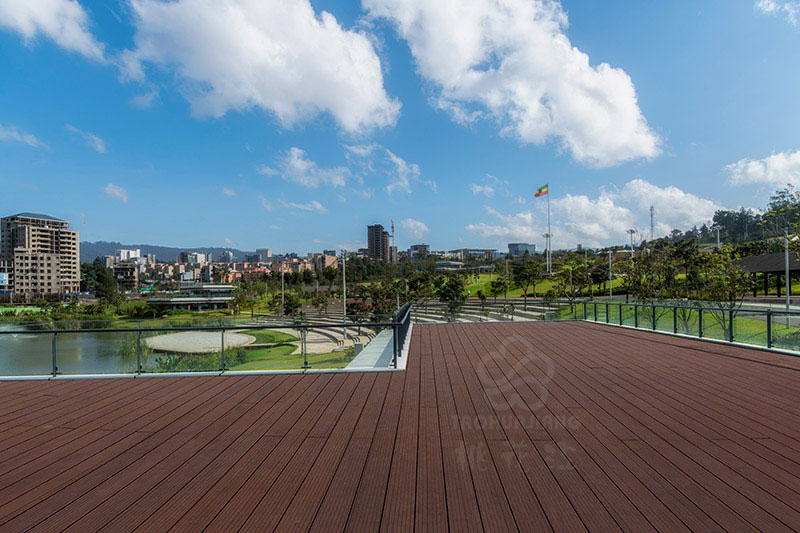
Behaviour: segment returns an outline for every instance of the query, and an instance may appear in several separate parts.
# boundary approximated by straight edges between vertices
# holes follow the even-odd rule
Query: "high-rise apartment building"
[[[367,237],[368,243],[368,254],[370,258],[386,261],[390,261],[390,255],[389,234],[381,224],[367,226],[368,233]]]
[[[267,262],[269,258],[273,256],[272,250],[270,249],[265,248],[261,248],[256,250],[256,253],[259,257],[259,261],[263,262]]]
[[[38,296],[77,293],[80,289],[79,236],[78,231],[70,230],[68,222],[50,216],[31,213],[21,213],[0,219],[0,261],[4,262],[13,272],[13,280],[12,295],[19,295],[27,299]]]

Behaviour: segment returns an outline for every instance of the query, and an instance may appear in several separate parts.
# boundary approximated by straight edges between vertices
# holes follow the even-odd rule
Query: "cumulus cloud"
[[[798,22],[800,19],[800,2],[776,2],[773,0],[757,0],[755,4],[756,10],[764,14],[782,17],[793,26],[798,26]]]
[[[369,38],[361,33],[343,28],[332,14],[326,12],[316,13],[308,0],[288,2],[265,2],[261,0],[234,0],[224,3],[213,0],[130,0],[135,30],[133,49],[123,53],[124,76],[140,80],[144,75],[144,65],[149,63],[174,70],[184,83],[184,93],[196,115],[220,117],[230,110],[264,109],[273,113],[283,125],[290,126],[321,113],[330,113],[345,132],[357,132],[395,124],[401,104],[385,92],[380,60]]]
[[[42,36],[51,40],[66,50],[78,53],[89,59],[104,62],[104,45],[95,39],[90,30],[90,21],[86,12],[76,0],[0,0],[0,27],[14,31],[20,34],[28,45],[32,45],[37,37]]]
[[[745,158],[725,167],[729,175],[729,181],[733,185],[765,184],[783,186],[791,184],[796,186],[800,185],[800,150],[793,152],[787,151],[773,154],[762,159],[756,160]]]
[[[21,131],[12,125],[5,126],[0,123],[0,141],[11,142],[18,142],[26,144],[32,147],[47,147],[44,143],[32,134]]]
[[[232,197],[236,196],[236,191],[232,189],[223,187],[222,192],[225,196]]]
[[[407,161],[378,143],[367,144],[346,146],[348,160],[359,169],[357,173],[363,181],[363,176],[373,177],[382,175],[387,181],[386,190],[389,195],[398,191],[411,193],[414,182],[420,182],[436,191],[436,182],[432,180],[422,180],[419,165]]]
[[[119,201],[123,203],[127,203],[128,199],[128,195],[127,191],[123,187],[110,183],[101,189],[108,197]]]
[[[470,187],[473,194],[477,196],[482,194],[488,197],[493,197],[495,192],[493,187],[489,185],[482,185],[473,183]]]
[[[326,213],[327,209],[317,200],[313,200],[307,203],[301,203],[281,201],[281,205],[286,208],[291,209],[303,211],[322,213]]]
[[[640,158],[652,158],[659,154],[659,138],[648,125],[638,105],[636,92],[630,77],[622,70],[603,63],[592,66],[588,56],[573,46],[566,35],[567,17],[556,0],[466,0],[459,2],[434,2],[427,0],[361,0],[370,17],[388,19],[409,45],[421,75],[432,84],[437,93],[433,99],[435,106],[448,112],[459,123],[469,123],[487,114],[500,123],[501,133],[528,143],[541,144],[553,139],[576,160],[589,166],[605,167]]]
[[[649,210],[649,206],[653,205],[656,215],[657,222],[667,228],[662,234],[676,228],[684,230],[712,219],[715,212],[725,207],[713,201],[693,195],[673,186],[659,187],[642,179],[635,179],[628,182],[622,189],[619,196],[624,201],[633,202],[640,212]]]
[[[70,124],[66,124],[65,126],[67,130],[83,137],[89,147],[99,153],[106,153],[106,148],[105,141],[99,137],[89,132],[83,131],[75,127]]]
[[[130,100],[130,104],[135,107],[142,109],[147,109],[152,107],[158,95],[158,90],[154,88],[147,92],[133,97]]]
[[[596,197],[569,194],[551,199],[553,246],[559,248],[574,248],[578,243],[592,247],[597,247],[627,242],[627,229],[643,229],[649,226],[649,206],[654,205],[657,237],[666,235],[674,228],[684,230],[711,220],[715,211],[723,207],[711,201],[686,192],[674,186],[660,187],[641,179],[634,179],[625,184],[620,190],[601,189]],[[546,212],[542,203],[538,210],[529,209],[517,213],[505,214],[487,206],[487,211],[492,221],[469,224],[466,228],[500,245],[513,241],[536,242],[543,243],[543,235],[547,230]]]
[[[424,235],[430,231],[427,225],[420,221],[410,218],[408,218],[401,221],[400,225],[409,235],[415,239],[420,239],[424,238]]]
[[[274,175],[279,174],[285,179],[311,188],[315,188],[323,184],[328,184],[340,187],[345,185],[347,176],[349,172],[346,167],[321,168],[315,162],[308,158],[305,151],[296,147],[291,147],[280,160],[279,167],[277,171],[267,166],[258,167],[258,172],[263,175]]]

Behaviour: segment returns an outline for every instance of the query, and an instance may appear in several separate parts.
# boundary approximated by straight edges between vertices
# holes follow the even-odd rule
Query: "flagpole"
[[[547,254],[547,270],[548,274],[551,273],[551,236],[550,213],[550,205],[549,182],[547,185],[547,195],[548,217],[548,223]]]

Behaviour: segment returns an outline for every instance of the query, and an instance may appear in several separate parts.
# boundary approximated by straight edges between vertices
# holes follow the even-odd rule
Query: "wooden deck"
[[[800,529],[800,360],[787,356],[593,324],[564,323],[468,324],[415,326],[407,372],[0,383],[0,531],[154,531],[175,530],[456,531],[583,531],[787,531]]]

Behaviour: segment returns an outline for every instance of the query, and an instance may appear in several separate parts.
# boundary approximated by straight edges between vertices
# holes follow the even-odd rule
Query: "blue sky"
[[[302,252],[364,245],[367,224],[395,221],[398,246],[427,241],[436,250],[468,246],[505,248],[507,242],[528,241],[543,247],[546,201],[532,198],[537,186],[550,182],[555,247],[625,242],[628,227],[648,232],[648,206],[655,205],[658,234],[708,221],[716,208],[763,207],[771,192],[786,183],[800,184],[800,3],[773,1],[636,2],[465,0],[457,10],[423,0],[299,1],[291,7],[270,2],[191,0],[74,1],[0,0],[0,213],[42,212],[70,220],[83,239],[182,246],[228,246]]]

